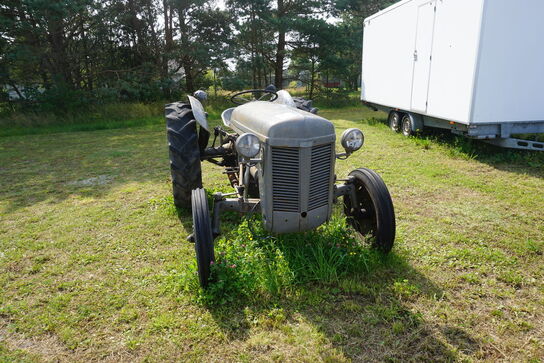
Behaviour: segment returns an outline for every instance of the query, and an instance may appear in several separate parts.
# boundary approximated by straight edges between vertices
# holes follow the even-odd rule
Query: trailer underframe
[[[450,130],[453,133],[469,138],[480,140],[500,147],[525,150],[544,151],[544,142],[520,139],[513,137],[513,135],[532,134],[544,134],[544,121],[518,122],[503,122],[479,124],[473,124],[469,125],[453,121],[441,119],[408,111],[393,108],[363,101],[365,105],[376,111],[380,110],[389,113],[394,111],[403,114],[409,115],[413,122],[413,127],[414,131],[420,131],[424,127],[430,127]]]

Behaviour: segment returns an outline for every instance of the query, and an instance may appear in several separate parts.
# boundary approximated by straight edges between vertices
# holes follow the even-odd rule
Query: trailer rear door
[[[414,60],[411,104],[412,110],[418,111],[423,113],[427,112],[428,96],[432,56],[432,48],[436,8],[436,0],[432,0],[424,3],[418,7],[417,28],[414,55]]]

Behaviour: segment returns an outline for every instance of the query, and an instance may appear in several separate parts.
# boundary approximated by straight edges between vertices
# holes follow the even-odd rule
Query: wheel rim
[[[408,118],[404,118],[402,125],[403,129],[403,133],[406,135],[410,135],[411,133],[411,124],[409,119]]]
[[[390,126],[393,131],[398,131],[399,129],[399,115],[395,113],[396,114],[392,114],[390,120]]]
[[[394,244],[396,223],[394,209],[390,194],[383,180],[379,175],[370,169],[360,168],[349,173],[353,178],[350,183],[352,186],[354,195],[348,195],[344,196],[344,211],[347,217],[347,221],[358,233],[364,242],[369,243],[371,247],[386,253],[390,251]]]
[[[356,182],[355,187],[355,193],[357,201],[355,205],[351,205],[349,198],[345,201],[346,206],[345,214],[347,215],[348,223],[356,230],[364,236],[373,235],[377,230],[377,214],[372,200],[366,188],[360,183]]]

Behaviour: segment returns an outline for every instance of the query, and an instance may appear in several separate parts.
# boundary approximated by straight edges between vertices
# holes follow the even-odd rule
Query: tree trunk
[[[282,19],[284,15],[284,0],[277,0],[277,12],[279,25],[278,34],[278,40],[276,53],[275,68],[275,79],[274,83],[277,90],[282,89],[283,83],[283,67],[285,55],[286,39],[285,40],[286,35],[285,33],[284,24],[282,24]]]
[[[285,32],[280,30],[279,35],[276,57],[275,68],[275,78],[274,83],[277,89],[282,89],[283,81],[283,68],[285,53]]]
[[[60,14],[50,14],[48,17],[48,26],[49,30],[48,39],[51,47],[50,62],[52,78],[55,83],[61,82],[70,87],[74,86],[73,85],[70,68],[70,64],[66,50],[66,46],[64,36],[64,27],[63,20],[60,16]]]
[[[211,71],[213,71],[213,84],[214,92],[214,96],[217,97],[217,89],[216,74],[216,70],[215,68]]]
[[[8,83],[13,89],[17,94],[20,100],[23,101],[27,99],[22,95],[22,94],[16,85],[15,82],[9,81],[9,83]]]
[[[192,66],[190,62],[184,61],[184,63],[183,67],[185,72],[186,90],[187,93],[190,94],[194,93],[195,90],[194,85],[194,78],[192,72]]]
[[[163,80],[167,80],[169,77],[169,67],[170,53],[173,48],[173,39],[172,18],[172,14],[168,4],[168,0],[163,0],[164,32],[165,30],[165,44],[164,51],[162,55],[162,76]],[[163,90],[163,94],[166,99],[171,99],[171,88],[169,84]]]
[[[173,42],[173,38],[172,19],[171,12],[169,15],[169,9],[168,2],[167,0],[163,0],[164,23],[165,31],[165,46],[167,51],[171,50]]]
[[[193,61],[187,53],[187,45],[185,40],[188,38],[188,26],[186,17],[186,13],[188,4],[187,2],[182,2],[178,8],[178,15],[180,35],[181,49],[185,54],[181,61],[185,74],[186,92],[192,94],[195,90],[194,82],[193,65]]]
[[[84,60],[83,65],[85,69],[86,87],[88,91],[93,91],[93,82],[90,58],[87,33],[85,32],[84,23],[82,19],[80,26],[83,45],[83,54]]]
[[[312,59],[311,64],[311,73],[310,80],[309,95],[309,99],[313,99],[314,88],[315,76],[315,63]]]

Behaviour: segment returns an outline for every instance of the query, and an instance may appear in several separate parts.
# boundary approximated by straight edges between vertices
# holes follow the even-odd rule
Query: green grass
[[[25,112],[8,112],[0,113],[0,137],[13,136],[46,134],[68,132],[104,130],[145,126],[163,124],[164,105],[168,102],[159,102],[149,103],[114,103],[103,105],[92,105],[84,109],[58,114],[40,112],[31,108],[25,109]],[[232,106],[227,99],[226,95],[220,95],[216,97],[210,96],[207,102],[207,108],[210,118],[219,119],[222,111],[226,108]]]
[[[26,107],[18,111],[0,110],[0,137],[13,136],[46,134],[66,132],[105,130],[162,124],[163,120],[164,105],[171,101],[157,101],[148,103],[132,102],[121,102],[99,105],[89,105],[85,108],[60,113],[42,112],[37,105]],[[336,108],[348,106],[358,106],[360,102],[358,92],[344,93],[338,94],[337,90],[328,90],[328,96],[317,94],[315,106],[322,108]],[[209,91],[208,101],[204,102],[210,119],[220,119],[220,115],[225,109],[233,106],[229,100],[231,95],[236,92],[221,91],[215,96]],[[306,97],[303,89],[290,90],[294,97]]]
[[[191,229],[190,215],[172,206],[164,127],[159,121],[136,127],[80,132],[2,137],[0,145],[0,361],[158,361],[508,361],[541,361],[544,356],[544,293],[542,260],[544,251],[544,154],[508,151],[442,134],[430,134],[408,139],[391,132],[383,123],[383,115],[360,108],[325,110],[320,114],[334,121],[338,134],[348,127],[360,127],[367,137],[364,149],[336,165],[339,177],[362,165],[377,170],[386,181],[394,200],[398,222],[396,247],[385,259],[354,239],[339,214],[315,232],[269,238],[254,219],[249,223],[235,214],[224,216],[225,235],[217,241],[218,262],[213,272],[222,280],[205,293],[197,289],[193,246],[184,239]],[[225,190],[227,182],[219,167],[204,165],[205,185],[210,190]],[[219,111],[212,108],[211,117],[217,120]]]

